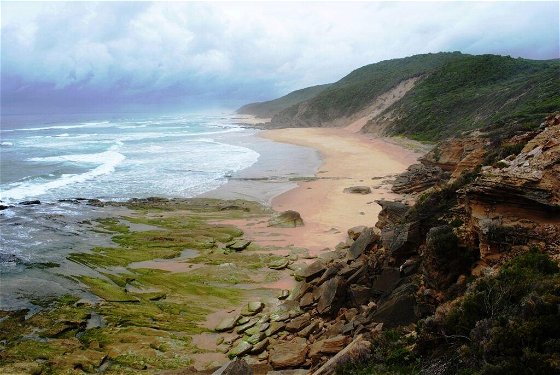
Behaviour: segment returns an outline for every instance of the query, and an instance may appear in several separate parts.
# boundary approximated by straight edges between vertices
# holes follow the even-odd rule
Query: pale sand
[[[298,183],[298,187],[282,194],[272,200],[272,208],[276,211],[294,210],[300,213],[305,223],[304,227],[292,228],[269,228],[266,221],[231,221],[246,232],[246,237],[253,239],[261,245],[282,247],[291,246],[307,248],[311,254],[316,254],[327,248],[333,249],[338,242],[345,240],[347,229],[359,225],[374,226],[381,208],[375,201],[379,199],[396,199],[400,197],[390,191],[390,184],[385,180],[389,180],[415,162],[421,154],[383,140],[352,132],[355,129],[333,128],[290,128],[260,132],[261,136],[276,141],[315,148],[320,152],[323,163],[317,174],[318,179]],[[365,195],[343,193],[344,188],[359,185],[364,185],[372,187],[372,193]]]

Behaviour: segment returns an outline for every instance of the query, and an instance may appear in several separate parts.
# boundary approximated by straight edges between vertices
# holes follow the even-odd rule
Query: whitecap
[[[15,186],[10,189],[0,192],[0,199],[9,202],[20,200],[29,197],[35,197],[44,194],[50,190],[60,188],[71,184],[80,183],[104,175],[114,172],[116,166],[125,160],[125,156],[115,151],[106,151],[106,152],[95,154],[86,154],[68,155],[56,157],[36,158],[31,158],[35,161],[66,161],[90,163],[101,163],[101,165],[82,174],[63,174],[58,179],[47,182],[34,182],[35,180],[20,183]]]
[[[3,142],[2,143],[1,141],[0,146],[5,147],[9,147],[13,146],[13,142],[9,142],[5,141]]]

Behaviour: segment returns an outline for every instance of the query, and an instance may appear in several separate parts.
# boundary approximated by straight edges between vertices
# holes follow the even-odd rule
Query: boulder
[[[279,258],[271,261],[268,266],[269,268],[277,270],[285,269],[289,264],[289,260],[286,258]]]
[[[317,341],[311,345],[309,356],[311,357],[315,357],[319,354],[334,354],[340,352],[347,345],[350,340],[348,336],[340,335],[337,336]]]
[[[253,375],[253,370],[247,363],[244,359],[236,359],[225,364],[213,373],[211,375]]]
[[[310,315],[307,313],[293,319],[289,322],[288,322],[286,326],[286,330],[293,333],[299,331],[305,327],[309,324],[311,319]]]
[[[416,322],[418,318],[417,316],[416,309],[417,304],[415,295],[418,287],[414,284],[405,284],[394,290],[388,299],[380,303],[377,310],[371,315],[370,320],[373,321],[383,323],[385,328],[392,328]]]
[[[316,320],[312,320],[311,323],[297,333],[298,336],[307,338],[308,337],[313,333],[314,333],[318,330],[319,326],[319,322]]]
[[[363,285],[355,284],[351,284],[350,287],[350,293],[351,299],[354,305],[359,307],[359,306],[367,304],[372,296],[372,290],[368,287]]]
[[[366,251],[370,249],[375,242],[379,239],[379,235],[375,234],[372,228],[365,228],[356,240],[351,246],[348,251],[348,257],[351,259],[356,259],[362,254]]]
[[[290,341],[278,343],[270,348],[269,362],[274,369],[292,368],[300,366],[304,364],[308,350],[307,340],[305,338],[297,337]]]
[[[268,227],[294,227],[303,226],[304,224],[303,220],[298,212],[291,210],[289,210],[276,215],[269,220]]]
[[[237,240],[225,246],[229,249],[237,251],[241,251],[247,248],[251,243],[251,241],[241,239],[243,240]]]
[[[362,335],[358,335],[355,340],[348,345],[325,363],[318,369],[311,374],[316,375],[334,375],[337,368],[340,368],[349,363],[359,363],[368,359],[372,354],[370,342],[363,339]]]
[[[373,293],[379,296],[389,293],[395,289],[401,279],[400,273],[399,269],[390,267],[385,267],[373,282],[372,287]]]
[[[319,289],[319,299],[317,307],[317,311],[321,314],[329,314],[337,311],[340,306],[344,301],[345,294],[346,290],[346,285],[342,278],[338,277],[334,277],[323,283]]]
[[[322,273],[326,270],[326,266],[324,262],[319,259],[311,264],[295,272],[296,279],[302,279],[308,282],[322,275]]]
[[[386,250],[388,250],[390,255],[395,258],[398,262],[403,261],[412,254],[415,253],[420,242],[420,232],[417,223],[407,223],[403,224],[389,225],[383,228],[381,236],[382,243]]]
[[[272,321],[268,329],[266,329],[265,334],[268,338],[269,337],[282,330],[285,328],[286,324],[281,322]]]
[[[239,318],[239,316],[235,315],[237,316],[232,316],[224,318],[220,323],[216,326],[215,331],[219,332],[233,330]]]
[[[309,292],[308,291],[300,300],[300,307],[305,308],[307,308],[311,306],[314,302],[314,298],[313,293]]]
[[[368,186],[353,186],[351,187],[346,188],[342,191],[345,193],[356,194],[361,194],[363,195],[372,193],[371,192],[371,188]]]
[[[253,346],[253,348],[250,353],[254,355],[255,354],[259,354],[263,352],[268,346],[270,341],[268,340],[270,339],[266,338],[265,339],[257,343]]]
[[[236,357],[239,357],[250,352],[252,350],[253,346],[253,345],[244,340],[240,340],[237,345],[228,352],[228,356],[231,360],[232,359]]]
[[[405,218],[406,214],[410,208],[410,206],[400,202],[389,201],[385,200],[376,200],[375,202],[380,205],[382,209],[378,215],[378,220],[375,226],[380,229],[382,229],[387,225],[400,223]]]
[[[356,226],[351,228],[347,231],[349,238],[355,241],[366,228],[367,230],[367,227],[362,225],[358,226]]]

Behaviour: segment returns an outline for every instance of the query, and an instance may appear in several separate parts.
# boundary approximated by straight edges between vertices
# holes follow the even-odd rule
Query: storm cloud
[[[559,2],[506,2],[400,3],[396,2],[324,3],[211,3],[122,2],[30,3],[2,2],[1,47],[2,113],[104,110],[153,110],[166,111],[197,108],[234,108],[246,102],[270,99],[302,87],[335,81],[354,69],[369,63],[421,53],[457,50],[466,53],[490,53],[537,59],[559,58]]]

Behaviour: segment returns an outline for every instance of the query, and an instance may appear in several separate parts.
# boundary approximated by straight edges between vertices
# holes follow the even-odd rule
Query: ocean
[[[3,119],[0,144],[1,150],[0,171],[0,200],[5,204],[12,204],[27,200],[40,200],[51,201],[82,197],[115,200],[156,195],[166,197],[191,197],[224,184],[229,176],[237,171],[248,167],[257,161],[259,154],[249,148],[226,143],[230,134],[245,130],[235,123],[240,119],[232,115],[186,115],[165,117],[125,118],[113,120],[33,123],[25,125],[22,119]]]
[[[219,197],[252,199],[269,198],[294,186],[291,177],[312,175],[319,164],[319,156],[312,150],[254,137],[258,130],[242,127],[243,117],[231,114],[204,115],[188,114],[179,116],[107,116],[90,120],[78,116],[46,117],[3,116],[0,134],[0,202],[4,209],[0,210],[0,309],[30,308],[32,298],[69,293],[88,293],[68,277],[88,271],[66,259],[68,253],[88,250],[95,246],[111,246],[110,235],[95,232],[88,223],[97,218],[120,215],[116,207],[96,207],[87,204],[87,199],[114,200],[120,201],[151,196],[189,198],[213,191],[229,182],[236,188],[217,193]],[[40,204],[27,206],[21,202],[39,200]]]

